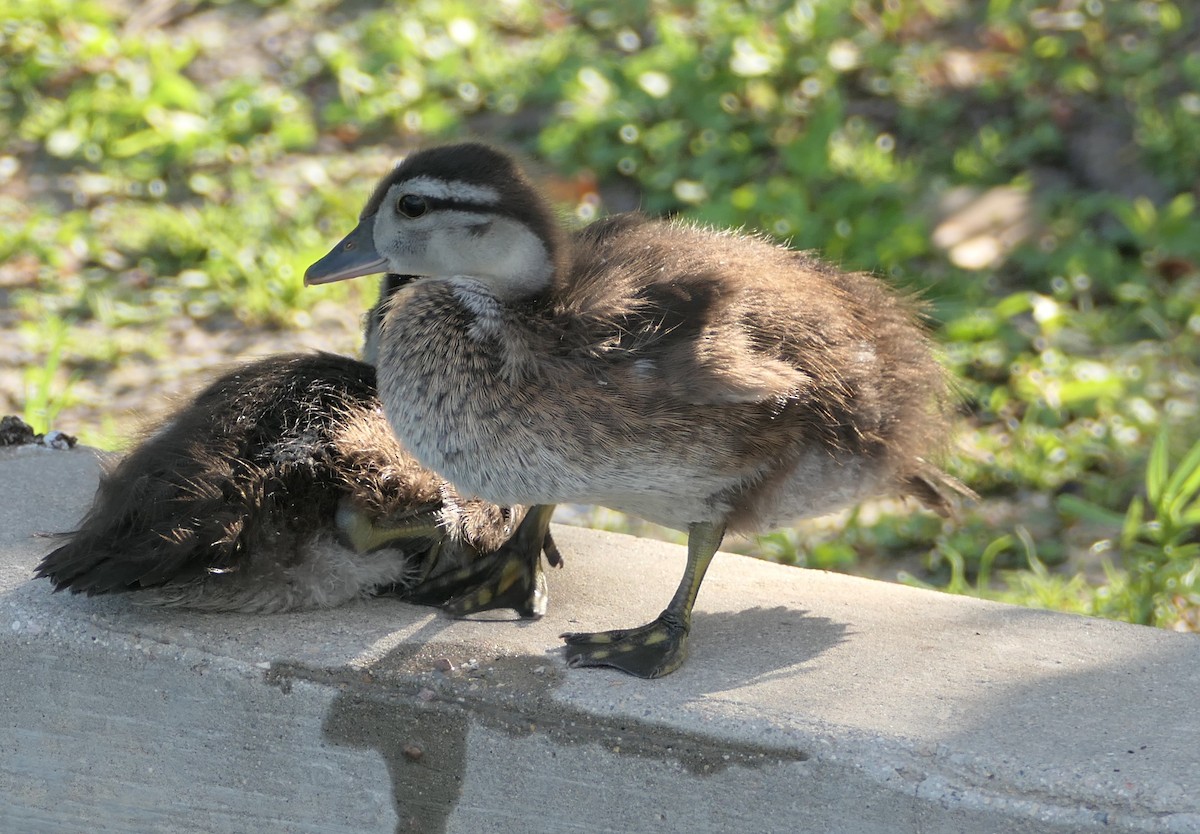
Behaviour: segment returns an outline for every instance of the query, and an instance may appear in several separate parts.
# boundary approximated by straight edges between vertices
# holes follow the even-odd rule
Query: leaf
[[[1139,536],[1144,516],[1144,505],[1140,497],[1134,497],[1129,506],[1126,514],[1122,530],[1121,539],[1122,546],[1127,549]]]
[[[1164,426],[1156,438],[1147,464],[1146,477],[1147,496],[1151,505],[1157,511],[1161,505],[1160,503],[1168,475],[1168,457],[1169,453],[1167,432]]]
[[[1044,580],[1049,574],[1045,565],[1037,555],[1035,542],[1025,525],[1017,525],[1014,530],[1025,551],[1026,559],[1030,569],[1037,578]]]
[[[1062,383],[1058,389],[1058,398],[1063,405],[1068,406],[1104,398],[1116,399],[1120,397],[1124,390],[1124,386],[1121,380],[1115,377],[1111,377],[1107,379],[1089,380],[1078,380]]]
[[[995,304],[992,309],[996,315],[1006,319],[1030,311],[1033,307],[1036,294],[1029,292],[1019,292],[1010,295]]]
[[[1061,494],[1055,502],[1060,512],[1070,517],[1083,520],[1120,528],[1124,525],[1126,514],[1118,513],[1086,500],[1070,494]]]
[[[1200,492],[1200,441],[1196,442],[1186,454],[1169,478],[1164,489],[1163,502],[1166,506],[1167,517],[1174,518],[1183,510],[1184,506],[1192,502]]]
[[[995,559],[999,554],[1011,548],[1015,542],[1014,536],[1005,534],[991,542],[983,552],[980,557],[976,583],[977,593],[982,594],[986,592],[990,583],[991,569]]]
[[[153,149],[157,149],[168,144],[168,140],[156,130],[146,129],[125,136],[113,142],[109,152],[114,158],[122,159],[145,153]]]
[[[1171,546],[1165,549],[1165,553],[1170,560],[1180,562],[1185,562],[1190,561],[1200,556],[1200,543],[1190,543],[1188,544]]]

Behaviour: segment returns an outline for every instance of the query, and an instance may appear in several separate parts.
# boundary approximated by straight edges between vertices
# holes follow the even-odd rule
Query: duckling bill
[[[688,531],[688,563],[675,595],[657,619],[639,628],[564,635],[571,666],[610,666],[650,679],[673,672],[686,658],[693,606],[707,568],[727,531],[757,533],[887,493],[909,495],[945,514],[951,492],[970,492],[929,462],[948,436],[947,382],[913,304],[870,275],[842,272],[816,258],[754,236],[627,214],[600,220],[570,236],[561,231],[549,206],[511,157],[484,144],[470,143],[430,148],[410,155],[374,189],[353,232],[305,273],[310,285],[386,271],[415,276],[381,309],[375,362],[384,412],[401,443],[424,465],[448,478],[462,493],[503,505],[599,504]],[[518,563],[535,559],[539,528],[505,546]],[[521,525],[537,528],[550,516],[532,511]]]
[[[439,476],[421,467],[394,439],[376,394],[373,366],[333,354],[281,355],[244,365],[216,380],[103,477],[92,508],[77,531],[43,560],[36,571],[60,589],[91,594],[136,591],[144,602],[217,611],[269,612],[335,606],[353,598],[387,593],[405,596],[431,574],[461,571],[486,575],[487,560],[510,536],[525,511],[462,497]],[[531,574],[527,583],[498,601],[528,616],[540,616],[545,606],[544,577]]]

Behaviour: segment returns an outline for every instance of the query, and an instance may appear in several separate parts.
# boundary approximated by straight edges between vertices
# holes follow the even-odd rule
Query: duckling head
[[[547,287],[555,275],[561,255],[560,233],[550,208],[511,157],[485,144],[466,143],[425,149],[408,156],[377,187],[361,212],[358,226],[325,256],[306,270],[305,284],[313,285],[384,272],[418,277],[469,277],[481,281],[500,299],[513,299],[531,295]]]

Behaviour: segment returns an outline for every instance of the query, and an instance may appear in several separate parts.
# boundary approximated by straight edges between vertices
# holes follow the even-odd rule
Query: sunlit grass
[[[536,159],[565,215],[581,222],[606,210],[635,206],[716,225],[759,229],[798,248],[816,248],[841,267],[872,270],[925,298],[948,364],[961,383],[963,420],[951,466],[985,498],[948,523],[893,501],[730,546],[783,562],[918,581],[954,591],[1175,627],[1195,627],[1195,520],[1160,500],[1168,483],[1186,495],[1192,475],[1148,478],[1165,458],[1186,470],[1200,415],[1200,220],[1193,191],[1200,149],[1200,64],[1180,44],[1197,11],[1174,2],[1085,4],[1070,16],[1047,16],[1035,0],[985,4],[731,3],[473,3],[431,0],[383,6],[298,2],[180,6],[154,25],[100,2],[0,0],[0,294],[13,381],[4,402],[43,429],[64,416],[87,414],[87,424],[66,427],[96,445],[120,446],[137,434],[111,402],[113,379],[137,363],[156,368],[177,394],[197,372],[180,331],[262,333],[279,346],[318,346],[330,305],[339,305],[352,331],[370,287],[302,288],[301,271],[350,225],[373,183],[404,151],[424,141],[472,135],[504,142]],[[1019,195],[1023,207],[1013,226],[975,241],[989,257],[964,260],[936,241],[955,194],[983,195]],[[599,511],[585,518],[594,525],[653,532]]]

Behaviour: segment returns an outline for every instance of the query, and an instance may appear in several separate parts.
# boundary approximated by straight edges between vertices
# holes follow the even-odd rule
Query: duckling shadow
[[[335,745],[378,751],[388,770],[391,798],[397,821],[394,832],[444,832],[451,813],[459,801],[467,760],[468,714],[464,711],[422,710],[414,705],[373,698],[366,694],[346,692],[338,696],[327,713],[322,729],[324,737]]]
[[[760,767],[765,763],[807,759],[803,751],[711,744],[678,729],[642,727],[638,742],[628,738],[628,715],[609,716],[553,698],[553,691],[569,679],[594,677],[598,689],[611,685],[600,670],[561,669],[537,654],[501,657],[466,675],[453,647],[442,643],[431,649],[429,642],[450,621],[437,618],[425,624],[407,640],[370,664],[367,678],[348,681],[328,709],[322,729],[325,738],[334,745],[378,751],[387,768],[397,832],[444,832],[462,796],[469,755],[468,742],[473,722],[517,739],[535,733],[534,726],[565,728],[555,736],[557,743],[606,746],[614,734],[627,736],[619,756],[674,760],[692,774],[709,776],[731,766]],[[850,638],[849,625],[793,608],[779,607],[695,614],[692,656],[684,669],[663,680],[636,682],[640,686],[657,689],[663,703],[692,701],[696,695],[776,681],[789,682],[804,674],[804,665]],[[425,675],[429,686],[414,698],[401,687],[389,692],[388,679],[411,680],[412,674]],[[430,673],[431,664],[442,657],[455,660],[449,673]]]
[[[847,623],[812,615],[801,609],[777,606],[772,608],[758,607],[737,611],[712,613],[696,612],[693,619],[691,656],[685,668],[700,685],[698,691],[708,692],[748,685],[795,678],[806,673],[805,666],[824,653],[850,639],[854,634]]]
[[[561,673],[548,668],[543,657],[527,655],[497,657],[482,668],[468,658],[478,647],[431,643],[454,619],[438,616],[410,635],[405,642],[370,663],[363,677],[346,682],[328,709],[322,728],[324,738],[335,745],[377,751],[387,767],[393,808],[396,815],[395,832],[444,832],[461,797],[472,721],[480,722],[513,736],[528,736],[532,731],[526,712],[537,715],[548,708],[543,700],[561,681]],[[505,692],[516,693],[523,706],[516,717],[505,718],[503,710],[472,710],[461,705],[468,701],[476,705],[486,700],[484,692],[498,685]],[[426,683],[415,697],[408,693],[414,674]],[[277,678],[286,679],[294,670],[279,668]]]

